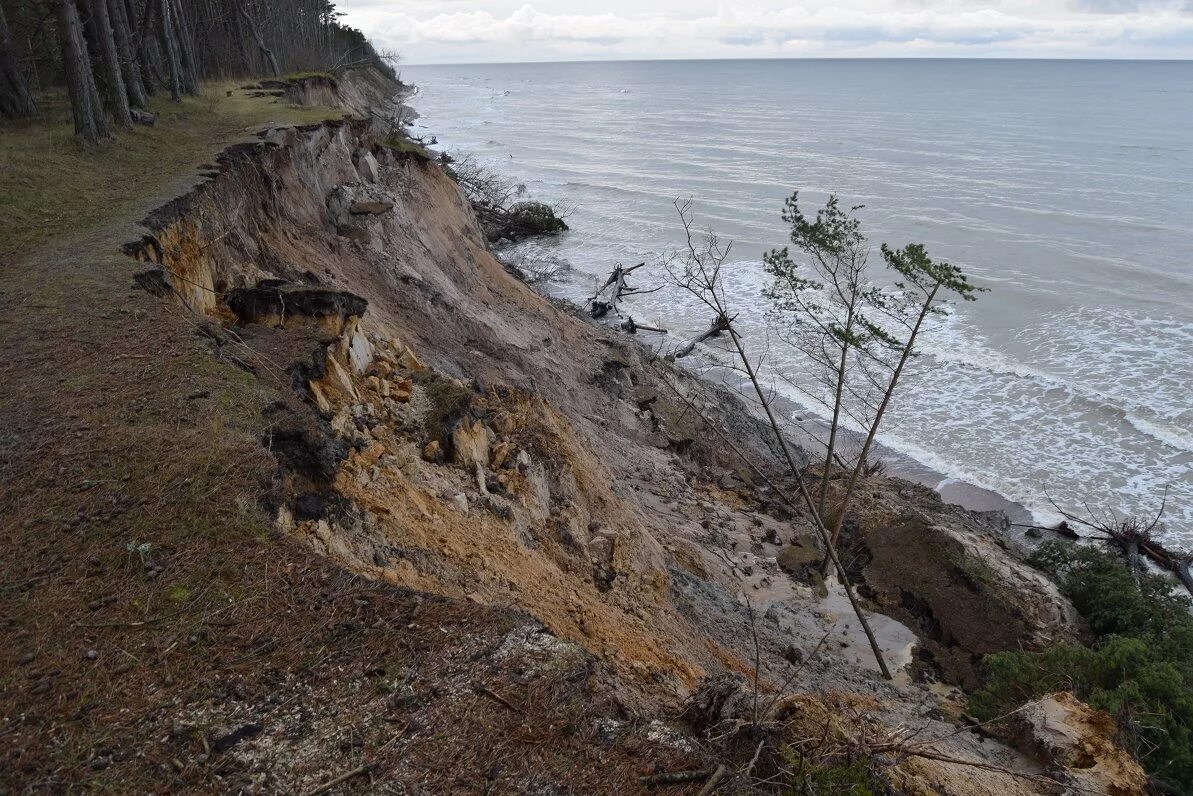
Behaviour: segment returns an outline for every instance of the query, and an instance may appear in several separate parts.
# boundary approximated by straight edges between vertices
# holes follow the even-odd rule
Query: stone
[[[347,351],[347,358],[354,372],[358,374],[363,373],[373,360],[373,346],[358,327],[353,329],[348,338]]]
[[[455,493],[451,499],[451,503],[459,513],[467,514],[469,510],[469,506],[467,498],[463,493]]]
[[[337,226],[336,231],[337,235],[360,243],[367,243],[371,237],[368,230],[352,225],[342,224]]]
[[[397,361],[400,366],[407,370],[416,371],[421,371],[426,370],[426,366],[420,361],[410,348],[406,347],[399,356]]]
[[[452,433],[453,458],[457,463],[468,466],[487,466],[489,462],[489,441],[487,431],[484,425],[477,421],[464,420],[457,424]]]
[[[422,455],[423,459],[429,462],[438,462],[442,460],[442,453],[441,446],[438,440],[432,440],[423,448]]]
[[[372,153],[365,149],[358,150],[356,161],[356,169],[358,174],[362,180],[368,183],[375,183],[379,181],[380,177],[380,172],[378,163]]]
[[[349,210],[350,214],[355,215],[379,215],[391,211],[395,205],[392,201],[380,200],[359,200],[351,203]]]
[[[499,469],[506,465],[507,462],[511,461],[511,453],[514,447],[507,441],[503,441],[492,447],[490,464],[495,469]]]
[[[409,379],[402,379],[391,382],[390,395],[396,402],[405,403],[411,399],[413,392],[413,382]]]
[[[1048,695],[1024,708],[1012,718],[1016,729],[1014,735],[1026,752],[1035,756],[1050,769],[1055,769],[1080,792],[1111,794],[1115,796],[1144,796],[1148,777],[1131,755],[1114,741],[1117,729],[1115,720],[1110,714],[1092,709],[1067,691]]]
[[[776,557],[776,561],[781,569],[791,574],[800,574],[807,566],[820,564],[821,554],[812,547],[791,544],[785,546]]]
[[[346,369],[333,357],[329,357],[327,361],[327,370],[324,382],[333,386],[355,401],[358,397],[355,385]]]

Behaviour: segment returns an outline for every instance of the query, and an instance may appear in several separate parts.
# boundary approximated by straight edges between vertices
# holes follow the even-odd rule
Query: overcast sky
[[[990,3],[967,0],[695,0],[464,0],[337,0],[347,22],[359,28],[381,46],[401,52],[405,64],[637,58],[855,57],[920,56],[1012,57],[1193,58],[1193,0],[1004,0]]]

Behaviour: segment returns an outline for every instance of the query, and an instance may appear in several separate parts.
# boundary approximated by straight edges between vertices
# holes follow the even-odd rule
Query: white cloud
[[[591,58],[956,55],[1062,57],[1193,57],[1193,15],[1186,0],[1015,0],[979,5],[969,0],[834,0],[804,5],[779,4],[774,0],[679,6],[672,0],[613,0],[602,5],[602,13],[589,13],[595,5],[576,0],[543,0],[553,11],[500,2],[447,2],[452,10],[428,11],[426,5],[405,0],[339,0],[349,22],[386,47],[400,51],[409,63],[468,61],[515,61]]]

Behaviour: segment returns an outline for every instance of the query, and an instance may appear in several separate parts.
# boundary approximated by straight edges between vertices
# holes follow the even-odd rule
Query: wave
[[[1157,440],[1170,447],[1184,452],[1193,452],[1193,432],[1161,423],[1142,417],[1136,413],[1128,411],[1124,417],[1129,424],[1142,433]]]
[[[1165,423],[1166,407],[1149,406],[1069,380],[1034,366],[1016,360],[984,344],[972,333],[961,329],[954,313],[950,314],[941,324],[926,335],[921,350],[937,362],[984,372],[991,375],[1029,381],[1042,393],[1055,390],[1061,392],[1071,400],[1085,403],[1091,410],[1120,419],[1141,433],[1169,447],[1186,452],[1193,452],[1193,434]],[[1180,404],[1174,404],[1171,408],[1174,416],[1183,410]]]

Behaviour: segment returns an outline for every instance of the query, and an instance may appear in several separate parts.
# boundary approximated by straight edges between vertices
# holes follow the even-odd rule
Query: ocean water
[[[744,333],[767,362],[778,389],[804,408],[792,414],[802,420],[823,411],[808,396],[804,363],[769,338],[764,318],[762,252],[787,242],[779,214],[784,198],[797,188],[810,209],[833,191],[859,211],[873,242],[922,242],[934,256],[959,264],[988,292],[932,326],[880,440],[887,453],[916,461],[928,482],[967,482],[1021,503],[1043,520],[1055,515],[1049,499],[1067,509],[1147,514],[1156,510],[1165,494],[1168,540],[1193,547],[1193,62],[1121,62],[916,60],[790,60],[541,64],[405,67],[402,77],[419,85],[417,133],[435,136],[447,152],[468,152],[524,185],[530,198],[571,203],[570,232],[556,239],[523,244],[506,255],[565,266],[556,291],[582,301],[616,263],[652,262],[681,241],[673,200],[691,197],[698,222],[735,241],[726,281]],[[663,347],[705,329],[711,318],[681,295],[665,290],[633,299],[634,319],[672,330]],[[636,282],[649,286],[658,280],[646,268]]]

